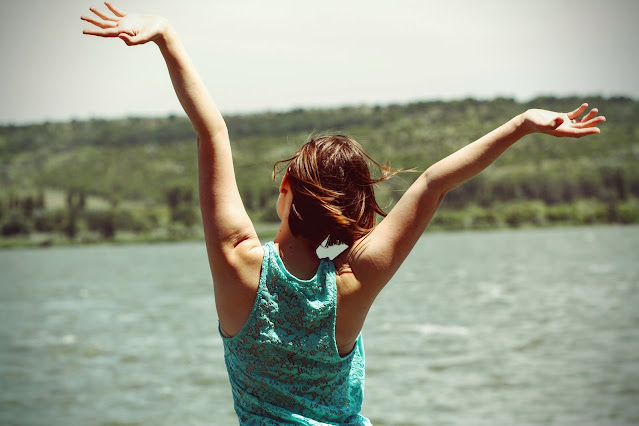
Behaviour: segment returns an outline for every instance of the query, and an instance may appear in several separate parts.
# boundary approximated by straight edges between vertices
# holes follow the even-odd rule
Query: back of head
[[[287,172],[290,186],[293,193],[293,200],[289,217],[289,226],[293,235],[305,237],[318,245],[328,237],[327,246],[342,244],[349,245],[372,230],[375,224],[377,214],[386,216],[375,200],[374,185],[392,176],[396,172],[374,161],[354,139],[340,134],[314,137],[302,146],[291,158],[277,162],[274,168],[281,163],[288,164]],[[377,167],[380,171],[380,175],[377,179],[371,177],[369,165]]]

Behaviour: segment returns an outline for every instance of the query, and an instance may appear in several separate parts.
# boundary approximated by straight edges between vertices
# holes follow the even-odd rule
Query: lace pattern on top
[[[225,360],[233,395],[235,409],[241,424],[371,425],[369,420],[359,414],[363,398],[365,356],[361,334],[351,354],[340,358],[335,339],[336,295],[335,269],[331,259],[322,259],[314,277],[309,280],[300,280],[287,271],[274,245],[271,241],[265,247],[259,286],[254,306],[247,322],[235,337],[226,337],[220,332],[224,345]]]

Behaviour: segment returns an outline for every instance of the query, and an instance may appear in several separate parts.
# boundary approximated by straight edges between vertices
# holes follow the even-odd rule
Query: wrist
[[[533,122],[530,118],[530,109],[520,114],[514,118],[517,125],[517,129],[519,133],[523,136],[533,133],[537,132],[537,128]]]
[[[157,34],[152,41],[154,42],[161,48],[165,47],[175,38],[176,34],[174,30],[169,23],[167,19],[163,18],[159,18],[157,25]]]

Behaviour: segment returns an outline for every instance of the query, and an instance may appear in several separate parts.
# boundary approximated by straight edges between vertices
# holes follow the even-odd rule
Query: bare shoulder
[[[374,231],[370,233],[356,242],[334,259],[337,287],[337,298],[336,339],[339,347],[349,347],[357,338],[363,326],[368,313],[376,298],[380,292],[390,280],[396,269],[397,260],[392,260],[393,252],[387,250],[389,244],[381,233]]]
[[[417,242],[441,203],[443,196],[436,185],[430,185],[429,175],[425,172],[414,182],[384,219],[369,233],[358,240],[342,254],[356,277],[363,284],[362,289],[364,293],[370,293],[373,298],[384,288],[397,271]]]
[[[361,284],[355,275],[348,260],[348,256],[343,253],[333,259],[333,263],[335,268],[337,286],[338,296],[344,296],[352,294],[356,292],[360,289]]]
[[[234,262],[238,262],[238,267],[247,266],[261,266],[264,254],[264,249],[260,241],[257,237],[250,237],[252,238],[247,238],[237,244],[229,254],[229,256]]]
[[[368,312],[374,300],[370,292],[364,291],[365,285],[354,272],[350,264],[346,253],[342,253],[333,260],[336,272],[337,300],[335,335],[336,343],[341,352],[348,353],[352,348],[354,343],[362,329]]]
[[[352,290],[356,290],[361,293],[370,293],[373,299],[381,289],[387,283],[390,278],[388,260],[380,245],[375,243],[372,237],[371,233],[357,241],[350,247],[340,254],[335,260],[336,271],[339,277],[341,270],[346,282],[350,282],[349,287]]]
[[[227,250],[213,262],[211,262],[211,271],[213,276],[216,306],[221,327],[227,335],[233,336],[239,332],[246,322],[254,305],[259,284],[262,263],[264,255],[264,250],[258,239],[246,239],[231,249]]]

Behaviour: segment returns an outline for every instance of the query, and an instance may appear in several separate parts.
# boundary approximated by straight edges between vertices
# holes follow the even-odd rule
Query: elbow
[[[229,135],[227,127],[224,125],[214,129],[205,129],[200,131],[196,131],[197,135],[197,144],[198,150],[209,150],[219,143],[218,141],[224,141],[224,143],[228,143],[229,139]]]
[[[435,175],[429,167],[420,177],[421,178],[426,188],[426,192],[431,196],[429,198],[437,200],[438,204],[442,202],[445,196],[451,189],[446,186],[444,181],[436,174]]]
[[[224,136],[228,136],[228,129],[225,121],[221,115],[213,115],[210,114],[206,115],[201,115],[191,119],[192,126],[196,132],[198,139],[205,140],[210,140]]]
[[[227,125],[223,122],[214,126],[203,126],[196,130],[198,140],[212,140],[219,139],[223,137],[228,139],[229,135]]]
[[[213,131],[213,138],[218,138],[223,137],[227,139],[229,138],[229,134],[228,129],[225,122],[220,123],[222,124],[217,125]]]

